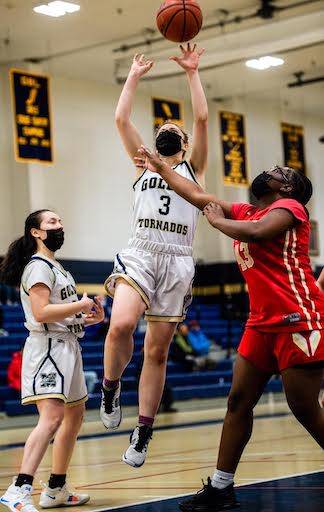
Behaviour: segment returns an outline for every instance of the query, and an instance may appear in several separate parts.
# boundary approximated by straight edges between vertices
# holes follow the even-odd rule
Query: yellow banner
[[[15,157],[17,161],[51,163],[53,162],[53,152],[52,129],[50,103],[49,82],[49,77],[19,70],[11,69],[10,72],[14,121],[15,143]]]
[[[231,112],[221,111],[220,114],[220,125],[223,154],[224,184],[229,185],[233,185],[248,186],[246,142],[244,120],[243,115]]]

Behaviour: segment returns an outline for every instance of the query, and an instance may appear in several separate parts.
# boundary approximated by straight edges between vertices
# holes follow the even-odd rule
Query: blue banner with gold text
[[[157,98],[152,98],[153,105],[154,127],[155,130],[162,124],[166,121],[169,121],[183,127],[183,119],[182,106],[181,102],[167,99]]]
[[[306,166],[304,148],[304,130],[302,126],[295,125],[283,122],[281,125],[282,138],[283,142],[284,156],[284,162],[285,166],[293,168],[305,174],[306,174]]]
[[[49,83],[49,77],[11,68],[10,72],[12,92],[12,97],[14,117],[15,145],[15,156],[17,161],[28,162],[34,162],[53,163],[53,148],[51,118]]]
[[[224,174],[223,178],[226,185],[236,185],[245,186],[248,184],[247,161],[246,140],[244,121],[243,115],[231,112],[221,111],[220,114],[220,126],[223,155],[223,166]]]

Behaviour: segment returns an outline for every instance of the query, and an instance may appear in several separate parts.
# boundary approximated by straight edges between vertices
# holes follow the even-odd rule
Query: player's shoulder
[[[309,215],[308,211],[305,206],[295,199],[293,198],[281,198],[274,202],[269,208],[269,210],[277,209],[281,208],[287,210],[292,213],[294,217],[300,221],[309,221]]]
[[[43,276],[49,276],[50,279],[55,282],[55,268],[54,264],[47,260],[40,257],[36,256],[32,257],[26,265],[23,272],[22,279],[24,281],[36,275]]]

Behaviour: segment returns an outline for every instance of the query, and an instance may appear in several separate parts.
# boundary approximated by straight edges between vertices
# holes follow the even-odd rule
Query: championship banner
[[[303,127],[286,123],[281,123],[281,128],[284,152],[284,160],[285,166],[293,168],[305,174],[306,174],[306,167],[304,149],[304,131]]]
[[[152,98],[153,105],[154,127],[155,131],[164,121],[169,121],[183,127],[183,119],[182,106],[181,102],[166,99],[156,98]]]
[[[220,111],[220,124],[223,153],[224,184],[229,185],[236,185],[245,186],[248,184],[247,165],[246,139],[245,134],[244,119],[243,115],[230,112]]]
[[[14,116],[15,146],[15,156],[17,161],[28,162],[36,162],[53,163],[53,147],[52,138],[51,115],[49,101],[49,77],[23,71],[12,69],[10,72]]]

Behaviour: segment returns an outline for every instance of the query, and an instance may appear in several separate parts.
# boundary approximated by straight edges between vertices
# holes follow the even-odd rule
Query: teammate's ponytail
[[[39,229],[43,213],[50,210],[44,209],[42,210],[38,210],[30,214],[25,221],[25,226],[24,235],[11,243],[5,256],[0,266],[0,282],[10,286],[19,286],[21,278],[24,268],[35,252],[37,252],[37,245],[36,238],[32,236],[31,231],[32,228]]]

